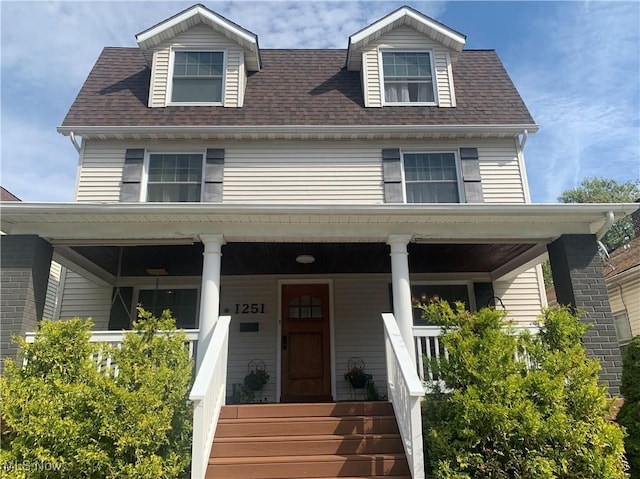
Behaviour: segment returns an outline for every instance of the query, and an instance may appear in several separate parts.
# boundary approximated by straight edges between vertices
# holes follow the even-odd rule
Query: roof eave
[[[350,36],[348,44],[346,65],[349,70],[359,70],[361,61],[358,57],[354,57],[354,53],[367,45],[396,23],[396,27],[402,25],[412,26],[420,25],[440,38],[444,45],[450,48],[457,53],[461,52],[466,42],[466,36],[427,16],[407,6],[403,6],[386,16]]]
[[[2,203],[1,229],[8,234],[37,234],[57,244],[72,244],[77,240],[94,244],[104,244],[118,240],[183,240],[211,233],[223,234],[231,241],[247,238],[263,241],[269,238],[307,238],[310,242],[323,238],[344,241],[354,237],[361,241],[380,241],[390,234],[410,234],[418,241],[446,241],[491,242],[511,241],[548,243],[562,234],[592,234],[602,227],[611,211],[617,219],[630,214],[640,206],[632,203],[602,204],[482,204],[324,205],[309,204],[295,205],[247,205],[196,203],[165,204],[159,203]],[[173,224],[175,228],[166,228],[167,223]]]
[[[249,59],[248,64],[250,71],[258,71],[261,67],[261,61],[258,43],[258,36],[200,4],[196,4],[174,16],[136,35],[136,39],[139,46],[143,51],[153,48],[167,41],[162,34],[172,29],[179,29],[186,24],[192,17],[198,17],[203,24],[226,31],[234,41],[247,50],[255,54],[255,58]]]
[[[454,136],[477,137],[516,137],[526,130],[529,133],[535,133],[540,128],[534,123],[519,124],[451,125],[282,125],[218,126],[214,125],[194,126],[73,126],[61,125],[56,130],[67,137],[71,134],[88,137],[109,138],[173,138],[177,136],[183,138],[223,138],[227,137],[240,138],[248,137],[267,138],[279,137],[288,138],[307,138],[311,137],[338,138],[372,138],[376,137],[421,138]]]

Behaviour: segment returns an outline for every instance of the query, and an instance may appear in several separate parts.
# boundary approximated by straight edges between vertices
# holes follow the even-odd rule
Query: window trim
[[[616,312],[612,312],[612,316],[616,333],[616,338],[619,345],[625,345],[629,343],[634,337],[633,332],[631,328],[630,320],[628,315],[627,310],[620,310]],[[620,338],[621,333],[618,329],[616,317],[624,316],[628,329],[630,336],[626,338]]]
[[[219,48],[215,49],[203,47],[188,47],[171,47],[169,59],[166,97],[165,106],[225,106],[226,79],[227,75],[227,70],[228,50]],[[221,90],[221,102],[175,102],[170,99],[172,98],[174,73],[175,53],[178,52],[198,52],[223,53],[223,63],[222,67],[223,71]]]
[[[456,171],[456,182],[458,193],[458,203],[450,203],[451,204],[459,204],[466,203],[466,199],[464,193],[464,184],[462,176],[462,166],[459,151],[456,149],[446,150],[448,149],[439,149],[435,150],[427,149],[400,149],[400,160],[403,201],[404,204],[441,204],[439,203],[409,203],[407,200],[407,183],[405,171],[405,154],[432,154],[451,153],[454,155]],[[450,204],[448,203],[441,203],[444,204]]]
[[[145,150],[145,156],[143,162],[143,171],[141,183],[140,202],[149,203],[148,198],[148,194],[150,159],[151,155],[189,155],[198,154],[202,156],[202,168],[200,196],[198,203],[203,203],[203,197],[205,184],[206,162],[206,151],[201,150],[183,151],[170,151],[163,150],[153,151]]]
[[[196,300],[195,323],[194,328],[182,328],[185,329],[199,329],[199,324],[201,297],[201,289],[200,284],[192,283],[168,282],[157,285],[148,283],[146,284],[138,284],[133,286],[130,325],[132,327],[133,321],[137,320],[137,307],[139,303],[139,295],[141,290],[157,291],[185,289],[196,290]]]
[[[439,104],[437,81],[435,73],[434,56],[433,49],[405,49],[383,48],[378,48],[378,63],[379,81],[381,105],[383,106],[438,106]],[[432,84],[434,98],[434,102],[387,102],[385,92],[383,56],[383,52],[402,53],[429,53]]]

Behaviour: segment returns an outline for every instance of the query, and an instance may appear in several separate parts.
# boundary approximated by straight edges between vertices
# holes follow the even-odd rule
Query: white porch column
[[[198,370],[210,341],[211,336],[219,315],[220,295],[221,248],[225,243],[223,235],[200,235],[200,238],[204,245],[203,262],[202,280],[200,300],[199,327],[197,354],[196,371]]]
[[[398,324],[399,330],[412,357],[415,355],[415,348],[413,336],[413,317],[410,286],[407,245],[411,239],[411,235],[390,235],[387,242],[390,247],[394,315]]]

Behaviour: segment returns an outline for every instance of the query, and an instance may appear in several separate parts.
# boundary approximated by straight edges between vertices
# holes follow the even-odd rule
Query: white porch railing
[[[221,316],[216,323],[210,340],[200,365],[189,397],[194,406],[192,456],[192,479],[204,479],[206,472],[210,453],[221,408],[225,404],[226,392],[227,365],[230,316]]]
[[[413,335],[415,339],[415,350],[418,375],[424,385],[439,385],[441,390],[444,390],[444,384],[438,380],[437,375],[435,377],[432,368],[425,368],[425,360],[431,363],[437,363],[442,356],[448,359],[448,352],[440,340],[442,333],[442,328],[439,326],[413,326]],[[512,328],[515,335],[528,330],[533,336],[538,333],[540,328],[535,325],[517,325]],[[528,364],[528,358],[525,358]]]
[[[93,331],[89,341],[91,343],[104,343],[119,348],[122,346],[123,338],[126,333],[133,333],[129,330],[109,330],[107,331]],[[107,373],[113,369],[117,377],[117,364],[114,363],[111,355],[104,351],[99,351],[94,356],[98,370]],[[184,331],[188,339],[189,357],[191,360],[194,356],[197,343],[199,330],[195,329],[189,329]],[[37,332],[27,332],[25,335],[25,341],[28,343],[33,343],[37,335]]]
[[[414,358],[412,358],[403,339],[393,313],[382,313],[384,326],[388,391],[396,416],[405,451],[413,479],[424,479],[424,467],[422,429],[421,400],[425,393],[424,388],[416,372]]]

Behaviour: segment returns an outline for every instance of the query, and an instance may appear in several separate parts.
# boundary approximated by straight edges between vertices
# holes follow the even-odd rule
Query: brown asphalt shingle
[[[263,70],[249,74],[243,108],[176,106],[161,108],[147,108],[150,71],[138,48],[108,48],[104,49],[63,122],[63,126],[187,126],[224,125],[239,126],[262,125],[424,125],[533,124],[532,118],[494,51],[490,50],[463,50],[454,71],[454,78],[457,108],[419,107],[399,107],[365,108],[361,89],[360,72],[348,72],[344,67],[347,50],[261,50]]]

